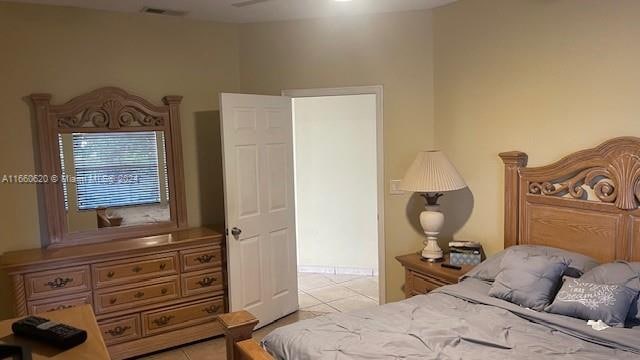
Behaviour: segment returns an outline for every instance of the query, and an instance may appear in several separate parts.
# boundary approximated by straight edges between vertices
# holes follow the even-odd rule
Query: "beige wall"
[[[293,99],[294,112],[296,179],[296,218],[298,265],[305,266],[359,270],[378,271],[377,173],[376,130],[376,94],[342,96],[309,97]]]
[[[502,248],[503,230],[503,166],[497,155],[501,151],[520,150],[528,153],[530,165],[543,165],[581,148],[592,147],[609,138],[624,135],[640,136],[639,108],[640,90],[640,72],[638,68],[640,57],[640,21],[640,2],[632,0],[601,1],[597,0],[527,1],[502,0],[464,0],[434,11],[435,55],[435,111],[437,144],[445,150],[467,181],[474,198],[473,213],[456,237],[483,241],[490,254]],[[457,211],[466,211],[463,206],[457,206]]]
[[[165,95],[175,94],[184,96],[181,112],[186,189],[189,223],[195,225],[220,221],[223,217],[219,151],[218,91],[237,91],[239,85],[237,27],[233,25],[149,16],[92,11],[57,7],[22,5],[0,2],[0,33],[2,37],[2,52],[0,56],[0,97],[2,105],[0,126],[0,169],[3,174],[33,174],[35,169],[29,106],[24,97],[34,92],[48,92],[53,94],[53,102],[59,103],[101,86],[118,86],[156,102]],[[35,185],[0,184],[0,197],[4,205],[0,208],[0,253],[11,250],[38,247],[40,243],[38,205]],[[9,314],[5,298],[0,298],[0,318]],[[6,280],[0,284],[6,289]]]
[[[428,11],[378,15],[243,25],[240,29],[240,60],[241,84],[243,91],[258,93],[279,94],[282,89],[375,85],[384,85],[384,135],[385,189],[390,179],[401,178],[417,152],[431,147],[433,141],[432,16]],[[404,274],[394,256],[420,249],[422,236],[409,221],[407,215],[407,196],[391,196],[385,193],[386,276],[388,302],[403,297],[401,290]],[[416,217],[414,209],[410,209],[411,217]]]

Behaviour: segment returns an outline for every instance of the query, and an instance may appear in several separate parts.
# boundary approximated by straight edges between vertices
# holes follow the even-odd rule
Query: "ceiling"
[[[140,12],[143,7],[147,7],[183,11],[187,12],[186,17],[196,19],[241,23],[324,17],[389,12],[428,9],[450,3],[457,0],[353,0],[349,1],[323,0],[11,0],[15,2],[45,4],[134,13]],[[239,3],[246,3],[243,7],[232,6]]]

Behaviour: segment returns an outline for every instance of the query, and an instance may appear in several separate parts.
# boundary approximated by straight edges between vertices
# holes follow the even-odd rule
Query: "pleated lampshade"
[[[432,151],[423,151],[419,152],[416,158],[406,173],[400,184],[400,189],[406,191],[424,193],[431,193],[451,191],[461,189],[467,186],[465,182],[454,166],[442,151],[436,150]]]

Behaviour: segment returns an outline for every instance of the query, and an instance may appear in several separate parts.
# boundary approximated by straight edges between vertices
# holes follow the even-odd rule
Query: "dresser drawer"
[[[222,258],[221,247],[217,246],[213,247],[209,247],[180,251],[182,269],[183,272],[187,272],[201,270],[209,270],[222,266]]]
[[[218,291],[223,289],[223,277],[221,272],[217,271],[209,271],[207,272],[202,272],[186,274],[181,276],[182,282],[182,295],[186,297],[199,294]]]
[[[96,313],[101,313],[133,308],[133,307],[146,305],[169,300],[172,300],[180,297],[180,291],[179,282],[177,276],[174,276],[147,282],[143,285],[132,287],[120,287],[112,289],[97,290],[95,293],[95,301]]]
[[[86,304],[91,304],[92,300],[91,293],[84,293],[75,295],[55,298],[32,301],[28,302],[28,314],[35,314],[64,309]]]
[[[415,272],[411,272],[411,277],[412,289],[414,294],[424,294],[443,286],[450,284],[441,280],[423,275]]]
[[[142,313],[143,335],[147,336],[178,329],[210,321],[214,321],[217,315],[224,312],[224,302],[221,296],[217,298],[181,305],[167,309],[146,312]]]
[[[95,286],[97,288],[129,283],[135,283],[147,279],[177,274],[178,262],[177,253],[169,253],[165,254],[155,255],[101,263],[92,266],[94,278]]]
[[[107,345],[111,345],[127,341],[135,340],[141,337],[140,318],[139,314],[132,315],[113,319],[104,320],[99,322],[99,326],[103,339]]]
[[[26,296],[28,300],[47,298],[86,291],[90,290],[90,274],[88,266],[79,266],[81,267],[66,268],[48,271],[26,274],[24,278],[25,284]]]

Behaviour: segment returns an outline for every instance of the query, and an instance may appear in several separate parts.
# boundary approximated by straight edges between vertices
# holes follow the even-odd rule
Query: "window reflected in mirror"
[[[107,132],[71,133],[59,134],[59,147],[63,178],[63,190],[68,231],[75,232],[111,227],[118,227],[166,222],[170,222],[169,185],[164,133],[160,131],[133,131],[129,132]]]

